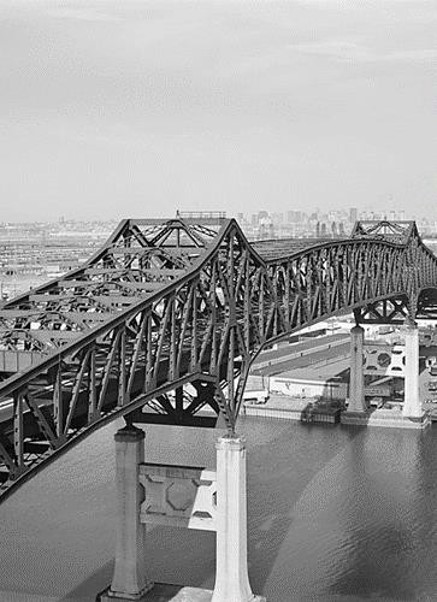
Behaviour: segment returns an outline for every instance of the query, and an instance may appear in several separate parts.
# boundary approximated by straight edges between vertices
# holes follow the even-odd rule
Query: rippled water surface
[[[423,433],[374,428],[370,430],[309,426],[242,417],[238,430],[246,436],[248,452],[249,573],[254,592],[266,595],[268,602],[301,600],[437,600],[437,426]],[[0,507],[0,600],[15,602],[90,601],[111,579],[114,536],[113,434],[117,427],[112,424],[89,438],[23,487]],[[214,533],[156,527],[148,533],[149,574],[152,579],[212,588],[214,580]],[[147,428],[146,448],[148,461],[214,466],[216,431],[151,426]]]

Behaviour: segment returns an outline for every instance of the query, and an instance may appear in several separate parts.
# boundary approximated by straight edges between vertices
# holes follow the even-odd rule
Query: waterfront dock
[[[275,395],[270,397],[266,404],[245,403],[243,410],[244,415],[269,419],[292,420],[307,424],[340,424],[359,426],[376,426],[381,427],[422,429],[430,426],[433,422],[437,422],[437,408],[424,404],[424,413],[421,419],[413,420],[402,416],[401,406],[395,403],[387,404],[390,407],[370,408],[368,412],[358,414],[351,412],[350,413],[339,407],[325,403],[292,397]]]
[[[276,395],[269,398],[266,404],[261,404],[245,403],[243,413],[248,416],[254,416],[275,419],[299,421],[305,423],[318,423],[335,424],[340,422],[340,415],[341,411],[339,407],[333,407],[328,404],[318,403],[308,399]]]

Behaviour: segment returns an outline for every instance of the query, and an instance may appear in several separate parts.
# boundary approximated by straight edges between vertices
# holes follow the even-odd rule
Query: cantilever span
[[[156,422],[191,426],[215,424],[215,419],[201,414],[206,405],[223,418],[230,432],[234,430],[250,365],[261,349],[284,336],[330,316],[354,311],[357,318],[394,319],[426,311],[432,302],[431,290],[437,287],[437,258],[422,242],[414,222],[358,222],[350,239],[315,241],[278,240],[249,243],[235,220],[219,217],[202,222],[196,219],[146,220],[123,220],[102,248],[82,267],[4,304],[0,311],[0,370],[4,377],[0,385],[0,485],[3,495],[64,450],[95,429],[122,415],[129,422]]]

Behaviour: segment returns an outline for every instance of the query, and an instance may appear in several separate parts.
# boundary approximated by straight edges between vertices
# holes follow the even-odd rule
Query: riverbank
[[[400,403],[389,403],[380,408],[371,408],[369,412],[355,413],[349,413],[342,408],[338,404],[320,403],[314,399],[310,399],[287,396],[272,395],[265,404],[244,403],[243,414],[251,417],[315,423],[336,424],[340,422],[352,426],[374,426],[386,428],[424,429],[431,425],[432,421],[437,421],[437,411],[434,407],[430,408],[428,403],[421,419],[403,418]]]
[[[322,406],[313,400],[280,396],[271,396],[265,404],[261,404],[245,403],[243,409],[243,413],[248,416],[286,420],[290,420],[308,423],[326,423],[335,424],[340,421],[340,410],[338,407]]]

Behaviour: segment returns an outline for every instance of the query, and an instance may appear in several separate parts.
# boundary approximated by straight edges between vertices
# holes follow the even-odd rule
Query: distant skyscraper
[[[354,223],[357,221],[358,213],[357,208],[354,207],[349,209],[349,221],[350,223]]]

